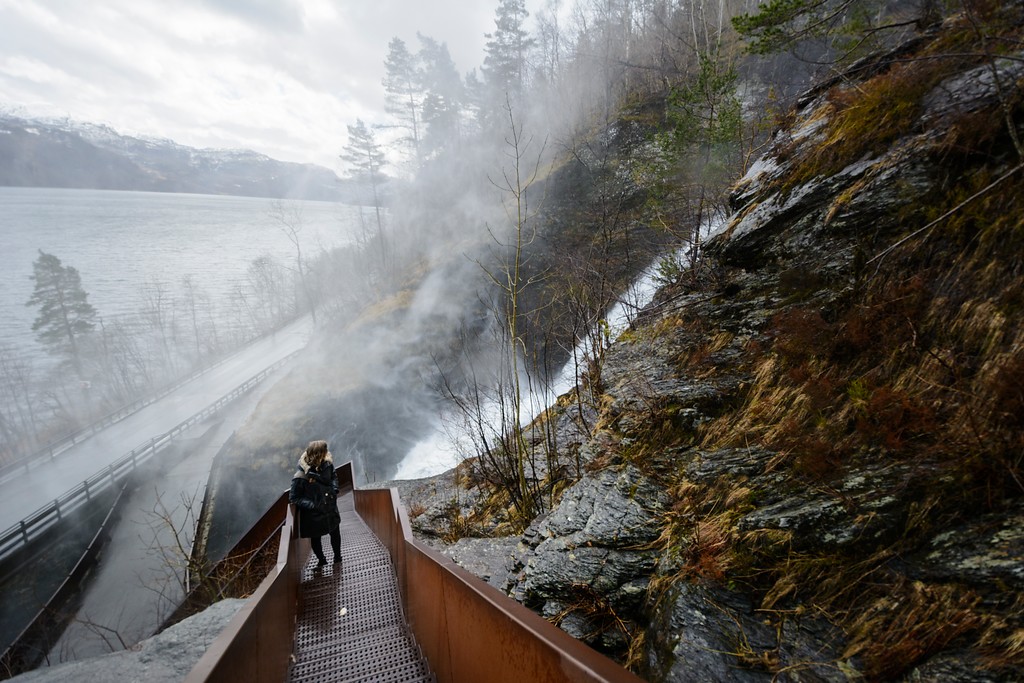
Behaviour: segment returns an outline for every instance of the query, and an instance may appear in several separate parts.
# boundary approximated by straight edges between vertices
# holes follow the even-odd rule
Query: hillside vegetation
[[[733,189],[729,223],[706,244],[701,267],[680,273],[592,370],[587,390],[565,397],[528,433],[535,439],[557,434],[560,461],[569,472],[582,462],[582,474],[522,536],[507,537],[507,497],[479,480],[474,461],[438,481],[404,485],[420,534],[453,543],[448,553],[586,642],[617,655],[650,680],[1018,680],[1024,673],[1024,476],[1022,295],[1024,66],[1020,6],[1008,6],[958,14],[895,48],[866,57],[803,95],[774,132],[769,149]]]
[[[258,508],[257,491],[278,491],[306,439],[325,438],[368,479],[389,476],[446,398],[461,407],[480,440],[459,467],[439,477],[399,484],[417,532],[498,588],[653,681],[751,680],[1018,680],[1024,676],[1024,466],[1024,359],[1021,334],[1024,95],[1023,7],[1015,2],[919,3],[927,11],[910,17],[903,2],[869,4],[892,8],[885,41],[852,2],[765,2],[760,19],[743,27],[772,44],[819,40],[816,56],[831,61],[831,75],[771,116],[771,92],[755,75],[767,63],[736,57],[735,35],[719,29],[713,48],[675,72],[664,65],[683,52],[660,51],[665,82],[648,75],[597,94],[606,112],[578,126],[530,173],[487,176],[510,181],[503,213],[520,219],[501,231],[501,213],[467,197],[486,184],[468,161],[443,181],[427,174],[412,184],[417,211],[393,210],[398,238],[420,229],[444,244],[431,253],[384,249],[386,230],[376,236],[383,263],[403,277],[326,325],[310,356],[227,447],[222,467],[239,500]],[[533,378],[546,378],[581,337],[592,338],[575,387],[521,432],[511,379],[524,359]],[[624,334],[610,341],[600,319],[626,282],[658,255],[662,289]],[[505,394],[498,426],[479,407],[486,374]],[[506,143],[520,133],[510,104]],[[231,517],[230,495],[221,495],[216,513]],[[458,229],[470,224],[488,226],[473,238]],[[506,156],[526,164],[520,147],[505,148]],[[753,97],[740,98],[741,73]],[[483,270],[497,287],[479,286]]]

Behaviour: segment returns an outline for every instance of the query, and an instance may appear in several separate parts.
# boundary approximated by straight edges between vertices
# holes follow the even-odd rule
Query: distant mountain
[[[320,166],[279,161],[253,151],[190,148],[166,139],[133,137],[121,134],[107,126],[62,119],[24,118],[14,114],[0,112],[0,186],[19,186],[158,191],[319,200],[355,201],[358,193],[349,181],[342,180],[331,170]]]

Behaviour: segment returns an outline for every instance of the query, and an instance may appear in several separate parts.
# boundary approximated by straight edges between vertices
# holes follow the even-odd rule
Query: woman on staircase
[[[318,560],[317,568],[327,565],[322,545],[322,535],[329,534],[336,564],[341,562],[340,547],[340,515],[337,505],[338,482],[327,441],[311,441],[298,460],[298,468],[292,478],[289,499],[298,509],[298,528],[300,538],[310,538],[312,549]]]

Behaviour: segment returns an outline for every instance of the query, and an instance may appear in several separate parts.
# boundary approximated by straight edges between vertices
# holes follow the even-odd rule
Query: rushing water
[[[217,305],[225,304],[234,284],[244,278],[252,259],[269,254],[286,266],[294,262],[295,248],[280,221],[273,216],[275,200],[260,198],[137,192],[0,187],[0,345],[20,357],[36,358],[42,352],[30,328],[38,311],[25,305],[33,290],[32,271],[39,249],[52,254],[78,270],[90,302],[104,320],[137,313],[142,306],[142,289],[149,283],[161,281],[172,294],[180,292],[182,279],[190,275],[196,288]],[[327,202],[289,201],[283,204],[286,214],[300,216],[299,239],[305,256],[350,242],[359,208]]]
[[[395,479],[414,479],[436,475],[458,465],[462,460],[475,453],[477,439],[459,417],[459,412],[439,416],[434,432],[413,446],[398,466]],[[659,286],[657,261],[650,265],[620,297],[604,316],[608,335],[612,339],[625,330],[641,309],[651,302]],[[550,386],[524,397],[523,413],[520,421],[523,427],[532,421],[561,395],[574,388],[579,370],[574,359],[581,359],[594,352],[590,347],[590,338],[579,341],[572,358],[567,361]],[[481,408],[484,423],[497,424],[500,419],[500,408],[496,402],[485,400]],[[523,387],[529,383],[523,377]],[[520,367],[526,367],[522,361]]]
[[[458,465],[462,460],[475,454],[478,446],[472,429],[468,429],[459,417],[458,410],[437,417],[434,431],[412,447],[398,466],[395,479],[412,479],[436,475]],[[662,282],[659,270],[662,258],[652,262],[620,296],[604,317],[608,339],[613,340],[626,330],[642,309],[652,302]],[[527,425],[560,396],[575,387],[580,369],[576,363],[586,357],[593,357],[592,340],[588,337],[579,341],[573,355],[564,365],[549,387],[525,397],[521,425]],[[725,215],[716,215],[701,228],[702,242],[726,226]],[[494,401],[484,401],[481,407],[485,423],[496,423],[500,418],[499,406]],[[689,248],[685,246],[669,256],[681,264],[687,263],[690,257]]]

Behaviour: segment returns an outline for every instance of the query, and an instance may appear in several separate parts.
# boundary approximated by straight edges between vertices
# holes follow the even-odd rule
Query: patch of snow
[[[725,232],[732,223],[734,216],[724,216],[712,221],[708,225],[707,232],[703,237],[703,241],[707,241],[716,237]]]
[[[774,194],[751,211],[733,227],[732,237],[736,238],[754,231],[760,226],[765,225],[773,217],[797,205],[802,199],[816,188],[817,184],[811,182],[800,186],[791,192],[784,202],[780,205],[779,201],[782,196],[778,193]]]

